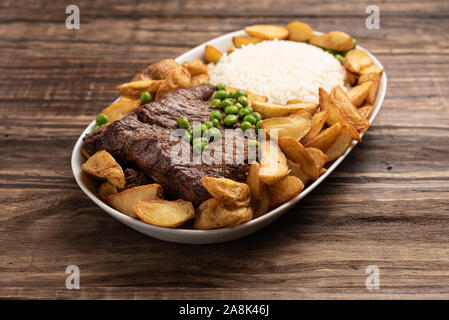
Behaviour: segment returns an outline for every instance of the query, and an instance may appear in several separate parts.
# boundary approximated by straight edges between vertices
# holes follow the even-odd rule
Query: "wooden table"
[[[449,298],[449,66],[449,6],[446,0],[423,1],[379,2],[381,30],[367,30],[365,9],[372,1],[332,1],[328,3],[311,1],[182,1],[160,0],[136,4],[125,1],[77,1],[81,12],[81,29],[68,31],[65,27],[65,7],[71,2],[6,0],[1,3],[0,19],[0,298],[81,298],[216,299],[391,298]],[[111,218],[84,195],[75,182],[70,166],[70,155],[76,139],[97,113],[118,96],[114,86],[126,81],[147,64],[169,57],[174,57],[211,38],[256,23],[284,24],[295,19],[302,20],[321,31],[341,30],[349,33],[381,60],[388,75],[388,93],[382,110],[364,140],[329,178],[293,210],[265,229],[244,239],[216,245],[181,245],[156,240],[136,232]],[[79,266],[81,273],[81,290],[65,289],[66,267],[72,264]],[[369,264],[380,267],[380,290],[368,291],[365,286],[366,268]]]

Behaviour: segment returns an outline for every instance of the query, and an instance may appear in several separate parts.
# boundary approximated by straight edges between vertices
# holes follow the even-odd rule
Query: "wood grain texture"
[[[81,11],[81,30],[65,30],[65,1],[5,0],[0,5],[0,247],[0,298],[59,298],[216,299],[387,298],[449,298],[449,37],[449,7],[447,1],[390,1],[381,3],[381,30],[367,30],[364,26],[366,1],[217,1],[150,1],[146,3],[127,1],[77,1]],[[382,110],[362,142],[330,177],[291,211],[260,232],[233,242],[206,246],[173,244],[146,237],[115,221],[90,201],[77,186],[70,169],[70,155],[76,139],[98,111],[116,98],[115,85],[128,79],[147,64],[168,57],[174,57],[207,40],[253,23],[286,23],[299,18],[320,31],[343,30],[355,36],[361,45],[373,52],[385,66],[389,81],[387,96]],[[71,264],[79,265],[81,272],[81,291],[65,290],[65,268]],[[373,293],[365,288],[365,267],[377,264],[381,273],[381,288]]]

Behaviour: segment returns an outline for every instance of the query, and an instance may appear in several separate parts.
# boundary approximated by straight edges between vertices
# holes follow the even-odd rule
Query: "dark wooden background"
[[[449,298],[449,7],[447,0],[419,1],[311,1],[248,0],[244,1],[125,1],[43,1],[2,0],[0,8],[0,298],[171,298],[216,299],[387,298]],[[70,166],[70,154],[77,138],[96,113],[117,97],[114,85],[126,81],[147,64],[169,57],[174,57],[207,40],[254,23],[284,24],[295,19],[303,20],[319,31],[343,30],[349,33],[381,60],[388,74],[388,93],[382,110],[364,140],[328,179],[293,210],[265,229],[244,239],[216,245],[180,245],[156,240],[138,233],[111,218],[84,195],[75,182]],[[68,31],[65,27],[65,6],[74,3],[81,8],[81,30]],[[73,263],[81,269],[81,291],[65,289],[66,267]],[[364,25],[368,4],[378,5],[381,11],[381,30],[367,30]],[[376,264],[380,269],[380,289],[370,293],[365,287],[365,267]]]

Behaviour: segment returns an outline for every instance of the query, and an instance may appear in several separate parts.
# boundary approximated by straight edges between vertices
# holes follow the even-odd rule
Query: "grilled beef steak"
[[[248,168],[248,160],[247,147],[243,136],[237,135],[230,137],[224,135],[224,129],[221,135],[228,145],[244,146],[246,147],[228,152],[224,151],[224,145],[219,142],[209,144],[209,151],[212,157],[219,148],[225,161],[216,164],[196,163],[179,163],[179,149],[180,145],[192,158],[192,149],[189,143],[179,138],[175,140],[170,136],[177,127],[176,119],[185,115],[190,122],[203,122],[209,119],[211,109],[208,108],[210,99],[216,87],[210,85],[203,85],[187,89],[183,89],[167,94],[161,99],[136,108],[127,114],[124,118],[85,136],[83,149],[91,155],[100,150],[106,150],[118,161],[124,166],[129,165],[137,167],[157,183],[161,184],[167,198],[176,199],[180,198],[191,201],[196,207],[211,196],[203,187],[200,180],[202,176],[224,177],[238,181],[245,181]],[[243,159],[244,163],[236,159]]]

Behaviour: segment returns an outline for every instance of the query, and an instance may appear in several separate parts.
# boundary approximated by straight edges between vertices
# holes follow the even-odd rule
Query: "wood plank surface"
[[[281,1],[269,0],[193,1],[78,1],[81,13],[81,29],[69,31],[65,27],[67,1],[46,1],[4,0],[0,7],[0,298],[139,299],[314,299],[449,298],[449,37],[449,4],[446,0],[420,1],[413,0],[380,2],[381,30],[367,30],[365,9],[372,1]],[[343,30],[356,37],[361,45],[376,55],[385,66],[388,78],[388,92],[382,110],[360,144],[330,177],[293,209],[268,227],[246,238],[216,245],[179,245],[149,238],[112,219],[84,195],[75,182],[70,166],[70,155],[77,138],[95,115],[117,97],[116,85],[127,80],[147,64],[169,57],[174,57],[207,40],[254,23],[285,24],[295,19],[303,20],[319,31]],[[67,290],[65,268],[72,264],[79,266],[81,273],[81,290]],[[376,264],[380,269],[380,290],[370,291],[365,288],[365,268]]]

